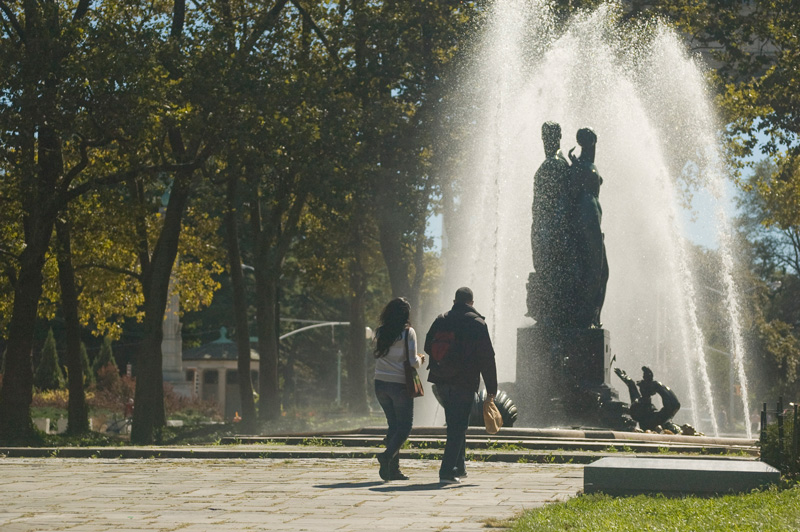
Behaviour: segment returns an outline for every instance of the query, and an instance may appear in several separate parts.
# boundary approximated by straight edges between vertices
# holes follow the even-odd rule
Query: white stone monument
[[[174,289],[174,272],[170,282],[170,294],[168,300],[163,323],[162,354],[162,370],[164,382],[170,384],[177,394],[191,398],[192,390],[191,383],[186,381],[182,363],[182,341],[181,330],[182,326],[179,316],[179,308],[180,302],[178,293]]]

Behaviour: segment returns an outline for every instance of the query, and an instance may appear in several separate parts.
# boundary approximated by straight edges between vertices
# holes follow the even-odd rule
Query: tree
[[[778,271],[784,271],[794,275],[800,275],[800,165],[795,169],[784,169],[767,159],[756,164],[752,176],[741,181],[742,193],[739,200],[740,214],[739,225],[753,248],[754,259],[762,278],[766,278]]]
[[[465,47],[470,28],[481,8],[471,2],[406,4],[393,2],[359,2],[350,2],[346,9],[352,10],[352,21],[344,31],[342,49],[352,50],[350,78],[347,82],[359,105],[357,117],[358,144],[354,146],[355,158],[350,168],[364,174],[366,192],[379,233],[380,248],[385,260],[394,296],[408,296],[415,311],[420,313],[421,293],[426,268],[425,251],[432,245],[425,234],[428,218],[442,187],[442,154],[446,146],[439,140],[439,126],[446,87],[454,72],[452,64],[458,50]]]
[[[159,65],[167,74],[170,90],[167,95],[171,110],[165,114],[162,133],[167,145],[157,146],[154,155],[169,157],[173,169],[162,200],[163,212],[159,214],[159,222],[155,237],[149,238],[146,215],[152,199],[146,193],[151,191],[140,174],[127,181],[132,205],[137,212],[136,226],[138,265],[143,297],[143,337],[136,359],[137,372],[134,415],[131,436],[131,442],[142,444],[152,443],[156,431],[166,424],[164,404],[161,343],[163,338],[162,324],[170,289],[170,282],[178,251],[183,218],[197,183],[198,170],[215,150],[216,134],[206,122],[210,109],[204,109],[200,102],[192,99],[209,79],[198,74],[196,61],[203,55],[190,52],[204,49],[193,46],[198,38],[204,36],[203,27],[193,26],[190,33],[186,28],[187,13],[185,0],[175,0],[170,11],[171,21]]]
[[[42,349],[39,362],[34,375],[34,385],[37,389],[44,390],[55,390],[63,388],[64,384],[64,376],[59,361],[56,344],[52,328],[50,329]]]
[[[782,175],[791,175],[796,165],[793,161],[800,153],[800,121],[797,117],[800,104],[795,73],[800,67],[800,56],[796,53],[800,45],[800,37],[795,30],[799,20],[796,3],[792,0],[772,0],[756,2],[728,2],[672,0],[655,4],[648,2],[632,2],[629,17],[663,16],[683,32],[692,51],[703,53],[713,67],[710,77],[715,88],[732,156],[742,159],[761,151],[764,155],[775,157]]]
[[[228,262],[233,294],[233,303],[236,327],[237,365],[242,413],[242,427],[245,432],[252,431],[255,427],[256,415],[251,378],[251,353],[249,329],[243,271],[243,266],[239,244],[239,236],[237,210],[237,187],[240,176],[235,170],[230,172],[228,179],[226,197],[227,202],[225,216],[225,226],[227,238]]]
[[[226,228],[229,239],[239,238],[237,217],[243,220],[242,240],[250,243],[241,247],[252,252],[250,259],[256,282],[256,324],[259,354],[259,415],[262,420],[274,419],[280,414],[278,337],[280,305],[279,286],[282,266],[290,247],[301,231],[300,221],[313,185],[318,187],[324,183],[326,163],[319,145],[319,127],[315,122],[321,115],[317,93],[328,94],[329,90],[318,65],[310,62],[319,58],[325,39],[307,11],[297,2],[277,2],[269,12],[259,11],[255,4],[247,2],[222,2],[217,6],[221,11],[204,13],[223,45],[209,51],[207,60],[226,73],[226,89],[214,100],[215,113],[224,125],[220,130],[220,148],[214,159],[228,188]],[[249,345],[245,344],[247,330],[243,321],[243,297],[236,296],[237,327],[243,400],[247,405],[244,368],[249,363]],[[241,290],[240,267],[242,253],[233,248],[241,244],[228,241],[229,259],[234,292]],[[309,39],[301,37],[303,30],[306,36],[315,31],[319,39],[312,47]],[[241,202],[236,196],[240,186],[244,188],[246,201]],[[225,50],[225,55],[214,54],[214,50]],[[293,9],[283,8],[290,3]]]
[[[0,398],[0,434],[25,438],[32,433],[30,414],[31,392],[33,381],[30,358],[33,336],[32,325],[36,319],[39,300],[42,290],[42,270],[56,216],[66,199],[65,193],[86,164],[80,156],[71,167],[65,168],[62,138],[65,111],[59,107],[59,92],[63,89],[66,61],[77,49],[75,36],[71,31],[85,15],[86,1],[74,11],[71,23],[65,20],[64,14],[55,2],[27,3],[21,8],[2,3],[4,37],[0,54],[3,70],[8,73],[0,118],[6,148],[3,153],[4,173],[12,185],[13,195],[5,196],[4,203],[12,205],[14,212],[23,216],[22,233],[16,238],[25,243],[18,255],[12,252],[13,264],[7,264],[6,273],[12,280],[14,291],[8,339],[7,366]],[[53,385],[51,380],[41,384]]]
[[[749,300],[752,308],[751,335],[752,352],[757,362],[751,369],[761,377],[757,382],[763,383],[761,393],[773,395],[794,395],[800,391],[800,259],[800,221],[797,217],[797,206],[793,206],[793,201],[800,196],[796,191],[796,177],[790,176],[787,180],[776,177],[781,171],[777,165],[767,160],[756,164],[753,175],[741,182],[739,229],[748,252],[755,290]]]
[[[0,433],[23,439],[33,434],[30,413],[32,374],[30,361],[34,324],[40,307],[46,258],[57,216],[70,202],[94,187],[123,180],[129,173],[128,160],[115,167],[107,164],[109,155],[122,145],[125,116],[137,116],[133,102],[142,97],[141,88],[127,76],[147,57],[144,39],[131,38],[131,33],[142,26],[130,24],[128,17],[136,18],[143,13],[127,3],[109,3],[102,12],[89,10],[90,1],[81,0],[67,7],[51,0],[41,2],[0,3],[4,39],[0,40],[0,63],[7,74],[0,103],[0,131],[3,149],[0,154],[3,176],[3,210],[9,224],[3,224],[2,239],[3,274],[8,283],[2,289],[3,305],[9,306],[7,366],[0,398]],[[92,159],[92,155],[102,148],[107,158]],[[115,38],[126,45],[115,47]]]

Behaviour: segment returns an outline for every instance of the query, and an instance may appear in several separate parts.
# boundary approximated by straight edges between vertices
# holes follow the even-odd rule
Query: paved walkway
[[[582,487],[583,467],[576,465],[557,465],[468,462],[469,476],[459,485],[440,487],[437,474],[439,461],[403,460],[402,467],[412,480],[384,483],[378,477],[376,459],[250,459],[246,460],[140,459],[0,458],[0,531],[9,532],[70,530],[91,532],[149,530],[190,532],[235,530],[306,531],[484,531],[488,520],[495,524],[524,510],[575,496]]]

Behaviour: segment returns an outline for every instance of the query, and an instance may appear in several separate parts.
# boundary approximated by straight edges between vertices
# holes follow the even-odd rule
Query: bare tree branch
[[[274,25],[283,9],[289,0],[278,0],[274,6],[255,21],[250,35],[244,42],[239,51],[239,57],[241,58],[247,55],[253,48],[262,35]]]
[[[140,267],[143,274],[150,271],[150,252],[146,226],[143,215],[137,212],[134,220],[137,239],[137,253],[140,263]],[[137,206],[140,207],[144,204],[144,194],[143,185],[140,180],[135,179],[134,175],[126,182]],[[144,278],[142,278],[142,283],[144,286]]]
[[[89,191],[106,186],[120,183],[125,181],[140,174],[150,174],[160,172],[172,172],[197,169],[200,164],[199,160],[184,164],[169,164],[140,168],[131,169],[111,174],[91,180],[63,191],[62,196],[61,206]]]
[[[125,171],[107,175],[96,179],[91,180],[71,188],[67,189],[62,189],[61,200],[58,205],[62,208],[72,200],[77,198],[87,192],[103,186],[119,183],[131,178],[140,173],[142,173],[141,169],[130,169]]]
[[[299,230],[299,222],[300,216],[306,205],[306,201],[309,194],[308,190],[302,190],[295,198],[294,202],[290,208],[284,230],[282,236],[277,243],[277,249],[276,256],[281,260],[287,254],[292,241]]]
[[[339,62],[338,51],[334,48],[327,39],[322,31],[315,22],[306,9],[305,10],[298,0],[290,0],[301,15],[306,24],[308,24],[317,35],[332,58],[338,65]]]
[[[182,36],[185,19],[185,8],[186,10],[185,0],[175,0],[174,4],[172,25],[170,34],[172,38],[177,38]]]
[[[0,247],[0,255],[10,257],[15,260],[19,258],[17,254],[13,253],[12,252]]]
[[[82,18],[88,11],[89,7],[91,3],[91,0],[80,0],[76,9],[73,16],[73,22],[76,22]]]
[[[10,8],[5,1],[0,0],[0,9],[5,15],[9,22],[16,32],[22,42],[26,42],[26,38],[25,33],[22,28],[13,12]]]
[[[87,150],[88,143],[86,141],[82,140],[79,145],[80,152],[81,156],[80,161],[65,174],[62,184],[62,188],[64,191],[68,190],[70,183],[88,166],[89,160]]]

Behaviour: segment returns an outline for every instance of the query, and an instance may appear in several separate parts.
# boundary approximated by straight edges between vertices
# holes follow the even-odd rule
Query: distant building
[[[183,351],[179,311],[180,299],[172,285],[174,277],[170,281],[170,295],[164,317],[162,347],[162,372],[164,382],[170,384],[175,392],[182,396],[216,403],[225,420],[232,420],[236,411],[241,412],[241,401],[239,393],[237,350],[235,343],[227,337],[227,330],[223,326],[220,330],[220,338],[206,345]],[[251,366],[258,367],[259,354],[251,349],[250,354]],[[251,383],[258,384],[258,371],[254,369],[251,373]]]
[[[241,401],[240,396],[237,363],[237,348],[235,343],[227,337],[227,329],[223,326],[220,330],[220,338],[210,343],[184,351],[182,355],[182,364],[184,375],[183,385],[190,390],[188,396],[202,400],[216,403],[226,420],[232,419],[236,411],[241,413]],[[259,358],[257,351],[250,349],[251,368],[257,367]],[[258,371],[254,368],[251,372],[251,381],[256,389],[258,381]]]

